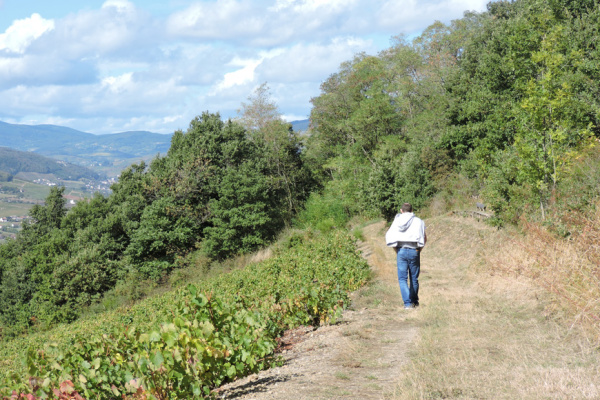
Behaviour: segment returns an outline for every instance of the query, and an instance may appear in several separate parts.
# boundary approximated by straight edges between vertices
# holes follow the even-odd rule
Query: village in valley
[[[28,216],[9,216],[7,217],[0,217],[0,242],[10,238],[11,239],[15,239],[18,232],[22,227],[23,222],[32,219]]]
[[[44,201],[51,188],[57,186],[65,186],[66,190],[64,195],[66,208],[69,209],[75,206],[78,202],[91,197],[95,192],[104,195],[109,195],[111,191],[110,186],[116,182],[117,178],[110,178],[100,181],[67,181],[53,177],[40,177],[29,181],[16,179],[9,182],[0,182],[0,243],[10,239],[15,239],[17,234],[22,228],[24,223],[31,222],[32,218],[29,215],[29,210],[36,205],[45,205]]]

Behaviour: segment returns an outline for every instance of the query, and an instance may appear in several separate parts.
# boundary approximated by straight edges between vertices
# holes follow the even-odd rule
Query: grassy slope
[[[439,216],[427,219],[429,242],[423,253],[421,283],[421,308],[404,311],[398,288],[394,252],[382,242],[387,227],[381,222],[355,228],[355,235],[363,240],[363,249],[375,276],[373,282],[353,295],[353,311],[344,314],[342,324],[317,330],[293,349],[286,366],[225,388],[224,397],[259,400],[268,399],[360,399],[600,399],[600,363],[590,330],[582,325],[572,325],[578,312],[571,308],[558,311],[555,307],[558,300],[523,274],[534,258],[525,256],[529,247],[552,254],[530,230],[527,235],[512,229],[496,230],[471,218]],[[548,265],[553,269],[561,269],[556,265]],[[513,267],[521,266],[521,273]]]
[[[31,207],[35,204],[41,204],[47,196],[50,190],[49,186],[37,184],[30,182],[15,179],[11,182],[1,182],[0,186],[24,190],[22,199],[24,203],[5,202],[9,199],[17,199],[17,194],[13,193],[0,193],[0,217],[17,216],[23,216],[27,215]]]
[[[553,293],[543,290],[536,282],[525,275],[527,268],[537,264],[523,249],[533,245],[543,251],[540,242],[518,232],[506,229],[498,231],[469,218],[438,217],[427,220],[429,243],[423,254],[422,266],[424,273],[421,290],[422,307],[414,314],[416,324],[421,327],[418,341],[404,375],[399,381],[397,398],[406,399],[458,398],[463,399],[487,398],[504,399],[579,399],[600,397],[600,362],[597,349],[598,331],[592,327],[575,325],[579,313],[572,308],[555,308],[561,302]],[[498,269],[501,265],[514,267]]]
[[[223,299],[230,299],[245,293],[251,293],[267,303],[269,299],[274,299],[273,289],[280,293],[282,301],[290,300],[291,313],[285,314],[286,323],[293,323],[295,316],[302,318],[300,314],[295,312],[294,296],[310,293],[309,300],[314,300],[317,292],[320,293],[319,313],[327,313],[321,309],[329,300],[334,299],[327,289],[344,291],[346,286],[355,288],[364,283],[367,275],[367,268],[365,263],[359,259],[347,235],[331,233],[325,238],[308,233],[303,236],[294,236],[294,240],[288,243],[284,241],[281,248],[274,257],[258,263],[252,263],[242,270],[236,270],[229,274],[221,274],[205,280],[196,278],[193,283]],[[55,342],[61,347],[67,346],[75,336],[97,337],[104,333],[109,333],[115,329],[135,325],[138,331],[147,332],[156,328],[160,323],[173,318],[174,313],[173,308],[187,291],[174,290],[142,301],[129,308],[124,307],[98,315],[92,315],[69,325],[60,325],[49,331],[30,335],[3,343],[0,347],[0,382],[7,380],[11,373],[25,375],[25,367],[21,361],[27,348],[41,349],[48,343]],[[327,284],[334,276],[337,281],[335,287]],[[298,311],[304,308],[300,301]],[[278,284],[274,285],[271,280],[276,279]],[[263,297],[258,297],[257,292],[263,293]]]
[[[508,229],[498,231],[470,218],[444,216],[427,219],[429,244],[423,253],[421,287],[422,307],[411,314],[410,324],[419,328],[419,338],[392,397],[402,399],[469,398],[576,399],[600,397],[600,363],[598,355],[598,329],[592,324],[579,325],[585,314],[565,303],[560,293],[544,291],[535,281],[541,274],[548,279],[554,279],[549,272],[558,270],[556,279],[560,281],[560,268],[569,269],[576,249],[568,244],[540,240],[539,236]],[[0,348],[0,371],[20,368],[17,355],[28,345],[38,346],[49,340],[65,341],[76,332],[97,332],[130,323],[151,324],[153,316],[173,302],[174,293],[167,293],[126,310],[121,309],[69,326],[58,327],[51,332],[13,341]],[[551,254],[554,264],[540,265],[539,253]],[[371,293],[373,304],[380,304],[382,292],[374,289]],[[394,281],[394,272],[391,268],[381,280]]]

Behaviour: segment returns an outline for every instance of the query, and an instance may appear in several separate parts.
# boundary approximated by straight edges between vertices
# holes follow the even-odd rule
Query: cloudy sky
[[[464,10],[484,11],[487,0],[110,0],[0,0],[0,121],[12,123],[62,125],[93,133],[107,133],[136,130],[170,133],[177,129],[186,129],[191,119],[203,111],[220,112],[223,117],[234,117],[239,107],[260,83],[267,82],[282,114],[287,120],[306,119],[310,111],[310,98],[319,95],[319,84],[337,70],[340,63],[362,51],[373,54],[389,46],[391,37],[400,34],[415,35],[436,20],[445,22],[462,17]]]

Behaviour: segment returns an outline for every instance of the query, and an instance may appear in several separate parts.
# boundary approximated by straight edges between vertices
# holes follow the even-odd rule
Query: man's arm
[[[420,251],[423,249],[427,242],[427,237],[426,232],[424,232],[424,236],[423,247],[418,248],[417,250]],[[424,226],[423,224],[423,228],[424,230]]]

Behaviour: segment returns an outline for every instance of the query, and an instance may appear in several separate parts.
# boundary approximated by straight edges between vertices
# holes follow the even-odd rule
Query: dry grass
[[[527,234],[518,240],[511,238],[507,244],[509,251],[488,258],[487,265],[492,271],[516,278],[526,277],[531,279],[551,295],[550,311],[561,315],[566,318],[569,326],[581,328],[592,346],[600,347],[600,209],[580,226],[584,228],[570,240],[559,240],[537,224],[523,223]]]
[[[258,399],[318,398],[326,399],[600,399],[600,356],[590,336],[563,311],[557,312],[557,296],[548,294],[528,271],[535,266],[560,258],[533,239],[532,231],[528,236],[515,230],[497,230],[469,218],[443,216],[426,220],[429,242],[422,254],[421,307],[411,311],[404,310],[399,291],[393,252],[383,242],[386,226],[381,222],[360,227],[365,242],[360,245],[375,273],[372,283],[353,294],[353,305],[338,325],[321,328],[299,345],[287,371],[279,372],[295,378],[279,383],[277,390],[247,398]],[[536,256],[539,251],[545,258]]]
[[[600,364],[596,347],[578,329],[572,328],[547,307],[553,302],[523,274],[515,272],[519,265],[535,265],[535,257],[523,259],[530,247],[515,244],[529,239],[518,238],[518,232],[497,231],[469,219],[442,217],[428,221],[428,235],[430,242],[423,254],[422,268],[428,278],[422,280],[422,306],[415,317],[420,328],[419,340],[394,397],[401,399],[600,399]],[[483,274],[489,265],[500,265],[500,261],[515,268],[503,270],[503,274]],[[513,271],[509,277],[504,271]]]

